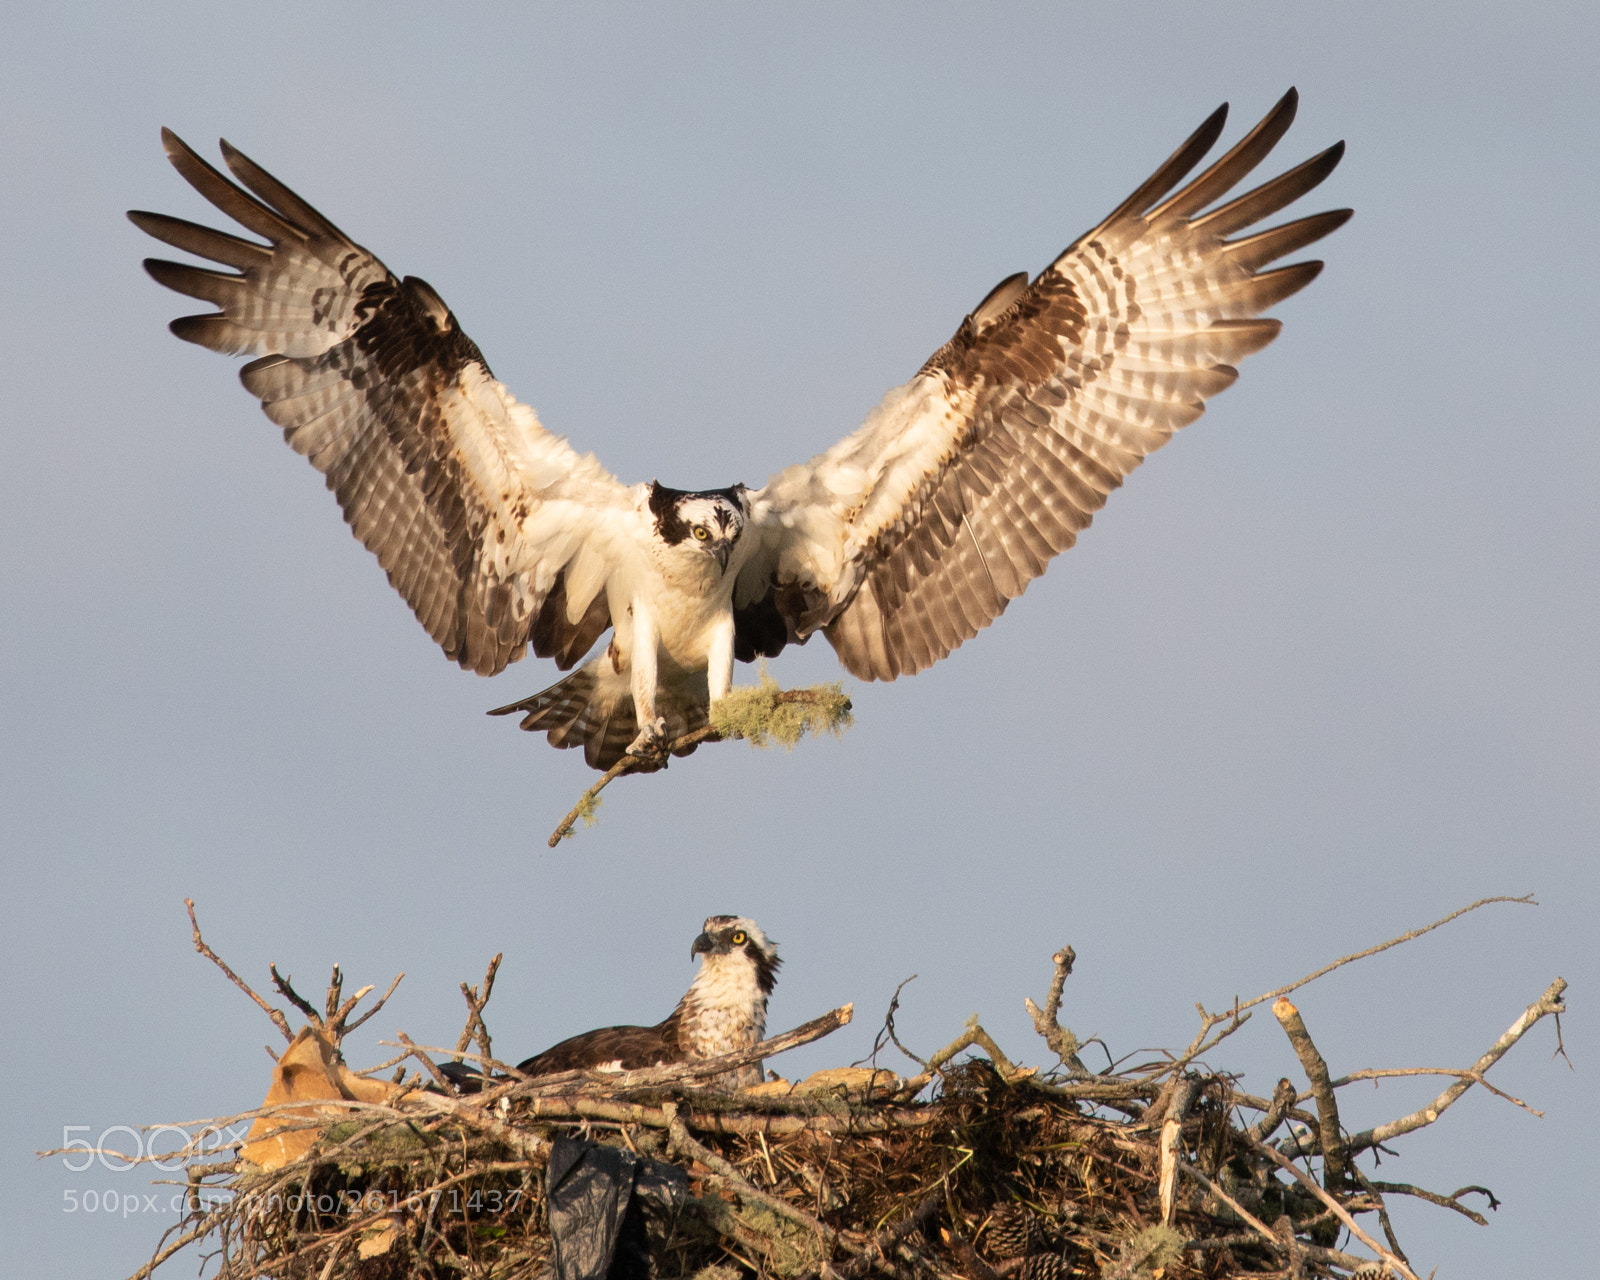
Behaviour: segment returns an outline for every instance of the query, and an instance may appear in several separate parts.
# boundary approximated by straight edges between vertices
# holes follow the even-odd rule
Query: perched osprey
[[[765,1036],[767,1004],[781,963],[775,947],[752,919],[720,914],[709,918],[691,946],[691,957],[703,956],[699,973],[670,1015],[656,1026],[613,1026],[576,1035],[518,1064],[518,1071],[536,1077],[571,1070],[631,1070],[717,1056],[760,1042]],[[453,1063],[442,1067],[462,1092],[478,1092],[482,1079],[474,1069]],[[757,1063],[717,1078],[717,1083],[732,1087],[761,1083],[762,1067]]]
[[[450,659],[488,676],[532,650],[570,670],[611,627],[611,643],[558,685],[494,713],[525,712],[522,724],[605,769],[629,752],[660,763],[664,745],[707,722],[709,704],[729,690],[734,661],[774,655],[821,629],[853,676],[884,681],[927,668],[991,623],[1076,537],[1126,475],[1236,379],[1235,362],[1270,343],[1281,324],[1260,314],[1311,282],[1321,262],[1262,268],[1334,231],[1351,213],[1340,209],[1249,232],[1323,181],[1342,157],[1342,142],[1227,203],[1217,203],[1262,162],[1292,122],[1298,98],[1292,89],[1244,139],[1176,192],[1223,131],[1225,104],[1108,217],[1033,278],[1017,273],[998,284],[909,382],[889,392],[856,433],[757,488],[686,490],[622,482],[550,432],[493,377],[481,352],[428,283],[396,276],[313,208],[225,141],[221,153],[241,188],[164,130],[170,162],[204,196],[265,244],[154,213],[130,212],[134,224],[165,243],[235,269],[227,272],[153,259],[144,265],[157,282],[220,308],[172,322],[176,335],[223,353],[255,355],[240,377],[295,448],[324,473],[352,528]]]

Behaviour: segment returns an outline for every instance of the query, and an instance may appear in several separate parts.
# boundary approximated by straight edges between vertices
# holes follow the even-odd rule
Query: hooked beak
[[[702,932],[695,939],[691,947],[691,960],[703,953],[708,954],[714,949],[714,941],[708,933]]]
[[[719,570],[725,573],[732,548],[731,543],[721,542],[713,548],[712,554],[719,564]]]

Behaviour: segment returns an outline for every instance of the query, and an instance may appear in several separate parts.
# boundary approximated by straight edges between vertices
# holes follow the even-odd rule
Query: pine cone
[[[996,1207],[991,1215],[988,1227],[983,1237],[986,1252],[994,1259],[1007,1259],[1022,1256],[1032,1251],[1038,1241],[1038,1231],[1033,1212],[1026,1205],[1016,1202],[1007,1202]]]
[[[1067,1280],[1069,1272],[1064,1258],[1057,1254],[1038,1253],[1028,1256],[1020,1272],[1019,1280]]]

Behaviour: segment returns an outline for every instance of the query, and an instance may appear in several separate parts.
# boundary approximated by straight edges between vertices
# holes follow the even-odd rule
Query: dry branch
[[[1340,958],[1316,970],[1295,982],[1265,993],[1236,1007],[1241,1010],[1247,1010],[1267,1001],[1282,997],[1344,966],[1416,939],[1466,914],[1486,905],[1504,903],[1538,906],[1530,894],[1517,897],[1507,896],[1494,896],[1477,900],[1425,926],[1415,929],[1376,945]]]
[[[1324,1181],[1329,1190],[1337,1190],[1345,1183],[1347,1166],[1337,1104],[1326,1063],[1314,1043],[1296,1006],[1285,997],[1279,997],[1272,1006],[1272,1011],[1287,1035],[1305,1072],[1318,1109],[1320,1142],[1324,1163]]]
[[[1066,979],[1071,973],[1076,957],[1074,949],[1067,945],[1052,956],[1055,969],[1044,1009],[1040,1010],[1031,998],[1025,998],[1024,1007],[1029,1014],[1035,1029],[1074,1078],[1085,1078],[1090,1074],[1078,1055],[1081,1045],[1073,1033],[1059,1024],[1059,1011]]]
[[[1159,1191],[1162,1224],[1170,1226],[1173,1218],[1179,1162],[1184,1121],[1197,1090],[1198,1083],[1191,1075],[1180,1077],[1163,1121],[1159,1144],[1160,1158]]]
[[[1462,1077],[1442,1092],[1428,1105],[1408,1115],[1354,1136],[1347,1142],[1350,1150],[1361,1150],[1376,1146],[1433,1123],[1520,1039],[1530,1029],[1546,1016],[1557,1016],[1566,1010],[1562,998],[1568,983],[1558,976],[1545,991],[1477,1061]]]
[[[1313,1179],[1301,1170],[1289,1159],[1267,1144],[1251,1141],[1251,1148],[1270,1159],[1326,1205],[1350,1231],[1384,1261],[1393,1271],[1409,1280],[1420,1280],[1406,1263],[1393,1251],[1378,1244],[1374,1238],[1365,1231],[1345,1207]]]
[[[460,989],[468,1007],[468,1017],[456,1045],[454,1059],[458,1063],[476,1034],[482,1058],[486,1060],[492,1059],[492,1041],[482,1016],[483,1010],[490,998],[495,978],[504,953],[497,953],[488,964],[481,988],[461,982]]]
[[[265,1012],[288,1041],[293,1041],[294,1035],[283,1012],[270,1005],[246,983],[204,942],[196,918],[194,901],[189,897],[184,900],[191,926],[193,943],[197,952],[206,957],[224,973],[234,985],[244,992]]]

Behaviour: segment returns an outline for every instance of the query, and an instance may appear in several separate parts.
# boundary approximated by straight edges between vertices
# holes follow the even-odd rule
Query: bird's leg
[[[713,705],[722,697],[726,695],[731,687],[734,661],[734,641],[735,631],[733,615],[731,609],[716,620],[710,639],[707,671],[709,702]]]
[[[653,756],[661,754],[665,747],[666,723],[656,710],[658,629],[652,613],[642,598],[636,598],[630,607],[632,623],[631,684],[639,732],[628,748],[628,755]]]

